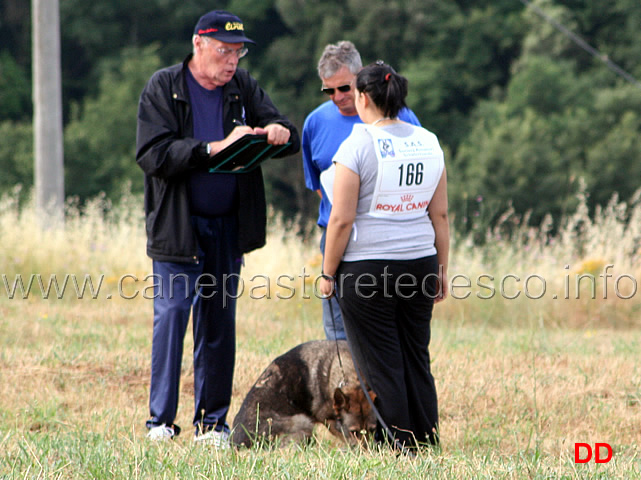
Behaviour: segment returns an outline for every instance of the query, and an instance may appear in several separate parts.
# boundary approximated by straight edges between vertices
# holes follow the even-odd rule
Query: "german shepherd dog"
[[[332,434],[353,446],[362,443],[365,437],[376,430],[375,415],[360,385],[346,341],[317,340],[300,344],[277,358],[264,370],[246,396],[234,420],[231,438],[234,445],[249,447],[256,443],[270,444],[276,440],[282,445],[309,441],[315,424],[324,424]],[[369,391],[370,399],[375,400],[375,394]]]

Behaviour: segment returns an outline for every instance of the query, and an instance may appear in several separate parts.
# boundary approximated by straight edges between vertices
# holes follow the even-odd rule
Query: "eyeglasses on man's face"
[[[238,58],[243,58],[248,52],[248,48],[246,47],[242,47],[238,49],[234,49],[222,47],[219,47],[215,49],[221,56],[226,57],[231,56],[229,55],[234,55]]]
[[[335,88],[331,88],[323,87],[322,86],[321,91],[329,96],[334,95],[336,90],[340,91],[338,92],[346,93],[350,91],[352,87],[350,83],[345,85],[339,86]]]

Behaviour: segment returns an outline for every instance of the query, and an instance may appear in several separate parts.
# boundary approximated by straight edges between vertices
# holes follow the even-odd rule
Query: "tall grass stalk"
[[[549,222],[534,229],[508,212],[481,247],[454,233],[450,277],[455,285],[451,298],[436,307],[431,352],[438,391],[443,444],[441,451],[425,451],[412,460],[385,450],[350,451],[320,428],[312,445],[274,450],[216,451],[193,444],[190,433],[194,393],[190,334],[186,340],[180,407],[177,420],[185,432],[173,442],[157,445],[145,441],[152,319],[149,294],[151,263],[145,255],[145,236],[140,199],[126,194],[117,206],[99,198],[83,207],[69,203],[64,227],[43,231],[31,203],[19,207],[16,196],[0,200],[0,275],[0,478],[84,479],[89,478],[378,478],[640,478],[641,404],[639,294],[631,295],[631,278],[640,279],[641,205],[612,202],[589,217],[583,205],[553,235]],[[272,214],[267,246],[246,256],[243,277],[245,291],[238,301],[238,347],[231,419],[257,376],[274,357],[303,341],[323,337],[320,301],[314,294],[313,281],[321,268],[316,237],[305,243],[282,220]],[[7,292],[19,275],[25,280],[37,274],[46,279],[74,274],[104,280],[97,295],[78,295],[71,289],[43,298],[37,287],[27,295]],[[576,443],[608,442],[616,454],[608,464],[573,462]],[[575,276],[593,276],[596,295],[592,299],[588,282],[583,279],[576,299]],[[530,275],[530,297],[539,296],[543,278],[547,291],[537,299],[526,297],[525,280]],[[500,280],[507,276],[506,291],[500,294]],[[619,275],[619,296],[613,289]],[[610,294],[603,299],[604,283]]]

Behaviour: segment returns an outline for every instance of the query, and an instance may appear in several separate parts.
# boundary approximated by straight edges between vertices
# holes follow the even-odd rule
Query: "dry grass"
[[[76,273],[106,276],[100,298],[9,298],[0,284],[0,439],[0,478],[272,478],[383,478],[400,474],[413,478],[640,478],[641,402],[639,294],[628,300],[612,298],[551,299],[551,293],[539,299],[478,299],[478,288],[466,299],[451,298],[436,308],[431,349],[439,393],[443,446],[442,453],[428,452],[415,462],[404,462],[388,452],[349,453],[320,430],[318,441],[307,449],[229,454],[196,450],[190,439],[193,381],[190,334],[186,340],[180,408],[177,420],[187,431],[168,447],[149,446],[144,440],[148,390],[152,302],[139,296],[130,300],[117,296],[117,280],[127,273],[142,279],[151,269],[144,252],[144,232],[138,199],[127,199],[127,208],[108,209],[98,201],[83,214],[72,212],[63,230],[42,232],[31,208],[19,211],[9,198],[0,207],[0,225],[3,237],[0,271],[8,276]],[[238,350],[231,416],[235,414],[251,384],[272,358],[302,341],[323,337],[319,299],[314,298],[312,283],[305,283],[309,299],[302,298],[302,270],[314,277],[318,271],[317,242],[303,243],[274,218],[267,247],[247,255],[243,276],[247,293],[238,301]],[[451,275],[458,273],[473,278],[482,274],[526,276],[535,272],[547,280],[549,292],[563,292],[565,275],[591,271],[597,279],[605,264],[614,264],[614,278],[624,272],[641,279],[639,245],[641,222],[639,206],[624,206],[614,203],[591,220],[579,212],[554,239],[542,229],[521,228],[510,239],[492,231],[493,242],[480,249],[459,238],[454,243]],[[574,465],[574,443],[610,442],[616,455],[607,465]],[[287,274],[286,288],[263,283]],[[128,284],[128,295],[145,283]],[[281,299],[291,293],[296,288],[295,298]]]

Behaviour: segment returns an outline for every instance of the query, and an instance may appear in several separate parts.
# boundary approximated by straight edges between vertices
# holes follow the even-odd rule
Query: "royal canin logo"
[[[401,196],[401,201],[404,202],[411,202],[414,197],[415,196],[411,194],[408,194]]]

